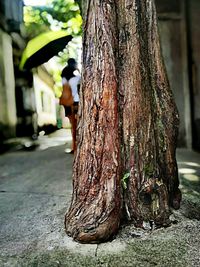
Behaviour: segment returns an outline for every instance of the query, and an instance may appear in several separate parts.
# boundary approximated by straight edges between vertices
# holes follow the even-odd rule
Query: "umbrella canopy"
[[[44,33],[41,34],[29,41],[24,51],[23,52],[21,60],[19,67],[21,70],[24,69],[30,69],[34,67],[36,67],[44,63],[64,49],[67,44],[72,38],[72,36],[67,34],[65,31],[61,30],[59,31],[51,31]]]

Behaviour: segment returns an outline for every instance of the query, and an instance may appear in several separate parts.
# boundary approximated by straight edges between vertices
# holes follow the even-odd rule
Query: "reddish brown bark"
[[[121,208],[120,185],[120,157],[119,126],[117,99],[117,82],[115,56],[117,39],[115,18],[112,14],[113,11],[107,1],[98,1],[88,1],[87,20],[85,23],[85,36],[83,46],[83,75],[80,113],[78,148],[74,165],[73,182],[73,197],[70,209],[66,216],[66,231],[76,239],[83,242],[97,242],[107,239],[118,230],[120,219],[119,215]]]
[[[125,1],[121,0],[118,5],[119,9],[118,12],[119,16],[118,20],[120,32],[119,37],[120,78],[119,82],[121,121],[123,122],[122,131],[124,148],[123,152],[124,164],[124,169],[131,174],[128,181],[128,187],[125,193],[125,206],[129,219],[134,221],[137,225],[142,225],[143,220],[153,220],[158,224],[169,224],[169,207],[171,204],[174,208],[178,208],[180,200],[180,194],[178,187],[177,165],[176,163],[175,154],[178,125],[179,120],[177,111],[169,85],[161,56],[159,39],[157,29],[157,23],[155,7],[152,0],[138,1]]]
[[[117,231],[121,220],[122,208],[126,211],[127,217],[137,225],[142,226],[143,221],[153,221],[158,225],[169,225],[170,206],[178,209],[180,201],[180,192],[178,188],[178,180],[175,153],[178,124],[178,114],[167,79],[160,51],[155,8],[152,0],[139,1],[121,0],[90,0],[84,1],[85,11],[84,39],[83,44],[83,76],[79,114],[80,118],[78,128],[78,148],[74,164],[73,179],[73,194],[71,206],[66,215],[65,225],[67,233],[80,242],[100,242],[107,239]],[[126,173],[127,178],[126,182],[127,188],[122,191],[121,181]]]

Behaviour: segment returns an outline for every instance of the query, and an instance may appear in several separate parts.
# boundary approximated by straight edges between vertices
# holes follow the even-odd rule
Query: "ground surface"
[[[143,231],[136,229],[132,226],[127,226],[119,231],[118,235],[110,242],[97,245],[84,245],[75,242],[65,234],[63,221],[65,212],[69,206],[72,188],[71,177],[71,168],[74,156],[64,153],[66,137],[62,130],[62,136],[55,134],[51,138],[43,137],[34,151],[27,143],[20,151],[11,151],[0,156],[0,267],[9,267],[86,267],[94,266],[111,267],[146,267],[150,266],[171,267],[200,266],[200,154],[186,150],[178,150],[177,154],[183,197],[181,209],[172,215],[172,224],[169,228]]]

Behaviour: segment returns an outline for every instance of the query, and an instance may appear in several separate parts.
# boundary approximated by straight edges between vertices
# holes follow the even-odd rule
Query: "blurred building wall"
[[[192,93],[192,112],[193,134],[193,147],[198,149],[199,151],[200,149],[200,1],[198,0],[191,0],[193,1],[189,1],[187,7],[188,11],[189,35],[189,51],[190,55],[189,59],[190,67],[190,73],[191,77],[190,81]]]
[[[186,10],[186,0],[156,0],[156,4],[158,16],[159,29],[161,42],[162,51],[170,85],[173,92],[179,113],[180,119],[179,133],[178,142],[178,147],[185,147],[192,148],[192,133],[191,110],[191,93],[189,81],[188,42],[188,34]]]
[[[12,40],[10,36],[5,32],[0,29],[0,110],[1,108],[0,117],[0,126],[1,138],[7,138],[15,135],[15,130],[17,119],[16,115],[15,94],[15,82],[13,62],[12,44]]]
[[[23,0],[1,0],[0,3],[0,137],[1,141],[4,139],[15,136],[16,132],[17,115],[16,114],[15,89],[14,62],[13,64],[13,46],[11,35],[12,32],[20,33],[20,25],[23,20]]]
[[[0,3],[0,15],[1,13],[0,20],[0,24],[4,31],[9,32],[20,32],[20,24],[22,23],[23,19],[23,0],[1,0]]]
[[[156,5],[158,14],[160,35],[161,38],[162,50],[167,71],[170,84],[174,94],[180,117],[180,121],[178,145],[182,147],[194,148],[200,150],[200,0],[156,0]]]
[[[48,72],[43,65],[37,68],[37,72],[34,73],[33,79],[33,83],[35,94],[36,109],[37,115],[37,122],[39,129],[50,127],[50,126],[53,127],[57,126],[56,104],[56,100],[54,91],[53,90],[54,84],[53,80],[51,76]]]

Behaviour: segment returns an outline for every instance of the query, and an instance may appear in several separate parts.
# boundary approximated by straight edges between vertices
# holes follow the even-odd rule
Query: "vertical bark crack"
[[[141,228],[144,220],[159,225],[167,225],[169,221],[169,212],[170,206],[179,207],[181,196],[178,186],[179,186],[175,154],[178,124],[178,115],[166,74],[161,55],[157,27],[155,6],[152,0],[117,0],[86,0],[85,5],[87,12],[87,17],[84,25],[83,52],[83,78],[81,90],[80,120],[78,127],[79,142],[73,169],[73,194],[71,206],[66,215],[65,225],[67,233],[77,240],[84,243],[97,243],[107,240],[116,233],[123,218],[122,207],[126,211],[128,219]],[[122,193],[122,175],[127,172],[130,174]]]

